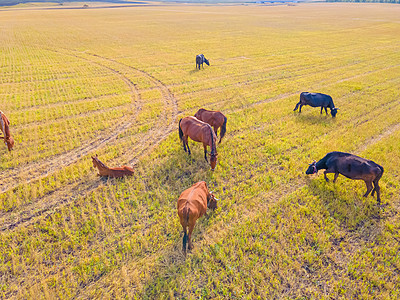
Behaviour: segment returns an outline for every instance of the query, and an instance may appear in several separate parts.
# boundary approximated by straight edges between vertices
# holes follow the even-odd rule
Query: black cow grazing
[[[199,71],[200,69],[200,65],[203,66],[203,63],[206,63],[209,67],[210,63],[209,65],[209,60],[206,59],[203,54],[201,54],[196,56],[196,69],[198,66]]]
[[[333,182],[335,182],[339,174],[341,174],[348,178],[356,180],[364,180],[367,187],[367,191],[364,195],[366,198],[372,190],[372,197],[376,190],[378,206],[380,203],[380,188],[378,183],[383,174],[384,170],[383,167],[370,160],[365,159],[352,154],[340,152],[330,152],[323,158],[317,162],[314,161],[309,167],[306,172],[306,174],[315,174],[321,169],[325,169],[324,173],[324,177],[327,182],[330,182],[326,175],[328,173],[335,173]]]
[[[335,117],[337,113],[338,108],[335,108],[333,101],[331,96],[324,94],[320,93],[316,93],[302,92],[300,95],[300,100],[296,105],[294,109],[295,112],[300,105],[299,112],[300,113],[301,113],[301,109],[303,105],[309,105],[313,107],[321,107],[321,115],[324,108],[327,115],[327,107],[329,107],[330,108],[332,117]]]

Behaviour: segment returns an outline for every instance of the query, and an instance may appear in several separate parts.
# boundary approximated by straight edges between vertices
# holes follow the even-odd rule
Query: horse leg
[[[367,181],[365,179],[365,181],[367,187],[367,191],[364,195],[364,197],[367,197],[373,188],[372,183],[371,181]]]
[[[188,142],[188,136],[186,136],[185,140],[188,151],[188,154],[191,155],[191,153]]]
[[[184,151],[187,152],[186,145],[187,136],[183,136],[182,140]]]
[[[207,155],[207,144],[204,144],[203,142],[204,151],[204,155],[206,162],[208,162]]]
[[[217,134],[218,126],[214,125],[216,126],[213,126],[214,130],[216,136],[219,136]]]
[[[189,223],[188,243],[188,249],[191,250],[193,249],[193,246],[191,238],[193,230],[195,225],[195,221],[193,222],[191,223],[193,224]]]

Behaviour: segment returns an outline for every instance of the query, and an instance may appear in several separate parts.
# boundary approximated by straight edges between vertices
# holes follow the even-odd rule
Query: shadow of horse
[[[191,75],[200,71],[197,69],[193,69],[195,70],[190,70],[189,73],[189,75]]]

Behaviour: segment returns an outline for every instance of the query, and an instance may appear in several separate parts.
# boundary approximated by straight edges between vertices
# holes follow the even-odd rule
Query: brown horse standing
[[[197,142],[203,142],[205,160],[208,162],[207,155],[207,146],[210,146],[211,151],[210,156],[210,160],[211,170],[214,171],[216,164],[217,160],[217,156],[216,143],[217,138],[215,134],[210,125],[191,116],[183,118],[179,122],[179,136],[183,144],[184,149],[185,153],[188,149],[189,156],[191,154],[190,149],[188,143],[188,137]]]
[[[206,214],[207,208],[213,209],[217,209],[217,200],[214,195],[210,192],[208,190],[206,182],[201,181],[194,184],[189,188],[182,192],[178,200],[177,206],[179,219],[183,229],[184,234],[183,241],[183,251],[186,257],[186,245],[188,241],[188,249],[190,250],[194,247],[191,240],[191,236],[197,219]],[[187,233],[187,228],[189,229]]]
[[[4,139],[4,141],[7,146],[9,151],[11,151],[14,145],[14,140],[11,136],[9,128],[10,123],[8,119],[2,111],[0,111],[0,126],[2,133],[3,131],[3,136],[0,137],[0,139]]]
[[[226,128],[227,118],[219,111],[212,111],[201,108],[197,112],[194,116],[198,119],[211,125],[214,129],[215,134],[217,135],[217,131],[220,127],[221,128],[220,133],[220,138],[219,143],[220,143],[226,132]]]
[[[97,154],[96,157],[92,157],[93,167],[98,169],[99,171],[98,177],[99,176],[105,176],[109,177],[116,178],[133,175],[134,171],[132,167],[126,166],[118,167],[114,168],[110,168],[108,167],[98,159]]]

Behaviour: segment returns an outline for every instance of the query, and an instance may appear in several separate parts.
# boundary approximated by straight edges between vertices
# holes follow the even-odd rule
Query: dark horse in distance
[[[206,123],[207,123],[214,128],[214,131],[217,136],[217,131],[220,127],[220,137],[219,144],[226,133],[226,129],[227,119],[220,111],[215,111],[207,110],[202,108],[198,110],[194,116],[198,119]]]
[[[348,178],[355,180],[364,180],[367,190],[363,197],[367,197],[372,190],[372,197],[376,191],[377,197],[378,206],[380,203],[380,188],[378,183],[383,174],[384,170],[383,167],[370,160],[365,159],[352,154],[340,152],[330,152],[323,158],[317,162],[314,161],[309,167],[306,172],[306,174],[315,174],[321,169],[325,169],[324,173],[324,177],[327,182],[329,181],[326,175],[328,173],[335,173],[333,182],[335,182],[339,174],[341,174]]]
[[[198,67],[199,71],[200,69],[200,64],[204,69],[203,64],[204,63],[206,63],[209,67],[210,63],[209,65],[209,60],[206,59],[203,54],[201,54],[196,56],[196,68]]]

